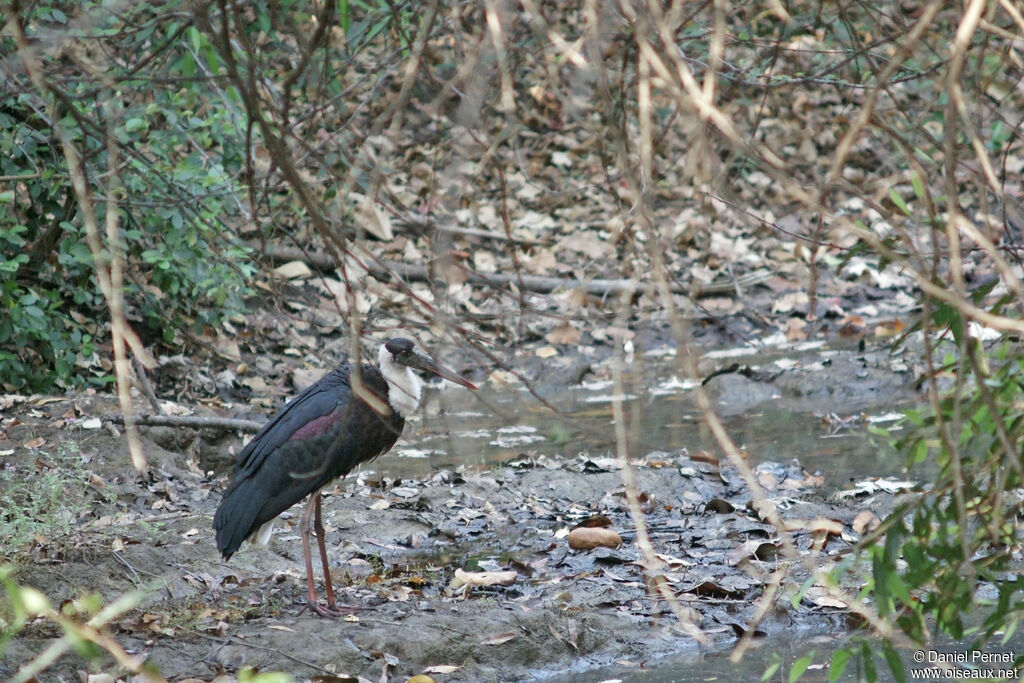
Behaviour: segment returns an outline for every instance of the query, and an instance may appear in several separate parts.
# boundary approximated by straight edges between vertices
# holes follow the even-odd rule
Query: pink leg
[[[319,491],[315,496],[315,501],[314,529],[317,535],[318,547],[322,563],[322,568],[327,596],[327,609],[338,613],[337,607],[328,560],[325,539],[325,530],[322,522],[321,509],[321,497]]]
[[[316,587],[313,581],[313,561],[312,550],[309,546],[309,521],[315,512],[318,527],[317,534],[317,543],[321,549],[321,555],[324,559],[324,567],[327,568],[327,557],[324,553],[324,524],[319,522],[319,495],[318,491],[309,495],[309,501],[306,505],[306,511],[302,513],[302,519],[299,523],[299,535],[302,539],[302,553],[305,557],[306,563],[306,575],[307,603],[310,609],[320,615],[332,617],[342,614],[329,603],[325,608],[316,597]],[[331,574],[327,575],[328,594],[330,602],[334,603],[334,590],[331,586]]]
[[[335,618],[351,612],[357,608],[337,605],[332,583],[327,555],[324,530],[321,513],[321,497],[319,491],[311,494],[304,513],[300,522],[299,529],[302,542],[307,576],[308,604],[310,610],[323,617]],[[327,605],[320,605],[314,583],[310,538],[312,520],[312,528],[317,534],[318,548],[321,558],[327,596]]]

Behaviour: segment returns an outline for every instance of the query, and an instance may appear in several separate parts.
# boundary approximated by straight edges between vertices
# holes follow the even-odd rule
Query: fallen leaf
[[[360,197],[359,213],[361,220],[361,227],[379,240],[387,242],[394,239],[390,218],[372,198],[356,193],[350,193],[349,198]]]
[[[874,530],[879,526],[880,522],[879,518],[871,510],[861,510],[855,517],[851,525],[853,530],[858,534],[863,534],[865,530]]]
[[[773,302],[772,307],[772,313],[788,313],[798,308],[805,308],[809,303],[809,297],[807,293],[802,291],[797,291],[777,297]]]
[[[546,341],[552,344],[564,344],[574,346],[579,344],[581,339],[581,332],[569,324],[565,324],[556,328],[550,332],[544,337]]]
[[[875,326],[874,333],[875,337],[883,338],[895,336],[901,334],[904,329],[904,325],[902,321],[894,319],[881,321]]]
[[[283,264],[274,269],[273,273],[279,277],[288,280],[306,278],[311,276],[312,272],[309,266],[304,261],[292,261]]]
[[[24,442],[23,446],[28,449],[37,449],[42,447],[46,442],[43,437],[37,437]]]
[[[842,533],[843,527],[841,522],[834,520],[822,518],[817,518],[810,520],[792,519],[784,521],[786,529],[790,531],[808,531],[812,533],[834,535],[838,536]]]
[[[454,576],[449,587],[450,589],[455,590],[465,586],[492,586],[499,585],[503,586],[512,585],[516,580],[518,575],[516,571],[467,572],[461,569],[456,569]]]
[[[558,355],[558,351],[553,347],[547,346],[538,349],[535,351],[535,355],[540,358],[544,359],[553,357]]]
[[[605,515],[601,514],[594,514],[580,521],[574,528],[596,528],[600,527],[605,528],[610,527],[612,523],[610,519]]]
[[[807,592],[805,599],[820,607],[826,607],[844,609],[849,607],[848,603],[831,596],[825,588],[820,586],[812,586]]]
[[[435,665],[427,667],[422,671],[426,674],[449,674],[461,668],[461,666],[451,665]]]
[[[235,339],[222,335],[218,333],[213,343],[214,351],[220,356],[226,359],[237,363],[241,361],[241,356],[239,344]]]
[[[254,375],[252,376],[243,378],[240,383],[256,392],[261,394],[267,392],[268,386],[263,378],[258,375]]]
[[[481,644],[486,645],[499,645],[509,641],[517,637],[518,634],[514,632],[508,632],[491,636],[481,641]]]

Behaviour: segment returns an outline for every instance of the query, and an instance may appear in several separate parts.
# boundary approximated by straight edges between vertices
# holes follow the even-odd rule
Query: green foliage
[[[63,633],[61,638],[54,641],[31,661],[22,663],[16,675],[11,679],[13,683],[38,680],[36,676],[47,668],[65,652],[73,650],[80,656],[90,661],[100,659],[104,649],[101,645],[111,641],[102,631],[105,625],[136,605],[143,596],[137,592],[129,593],[106,605],[98,594],[86,593],[73,600],[64,601],[57,610],[48,596],[37,589],[16,583],[13,565],[0,565],[0,585],[3,589],[0,599],[0,655],[4,652],[9,641],[24,629],[29,622],[40,617],[60,628]]]
[[[244,310],[254,268],[227,221],[240,213],[238,180],[245,158],[245,118],[229,97],[211,108],[206,76],[220,68],[214,53],[180,13],[156,14],[142,6],[126,13],[95,12],[90,17],[103,23],[92,30],[116,40],[118,55],[98,74],[40,50],[37,67],[54,89],[39,92],[25,74],[12,78],[0,96],[0,175],[16,178],[0,195],[0,377],[8,389],[39,391],[56,384],[73,385],[110,381],[84,373],[97,342],[107,338],[107,303],[98,288],[93,254],[87,244],[82,210],[73,188],[60,139],[70,140],[81,155],[101,233],[104,237],[108,194],[118,198],[118,238],[125,271],[124,294],[129,321],[145,337],[174,341],[179,332],[198,332]],[[34,5],[21,16],[28,40],[48,22],[66,22],[66,13],[54,5]],[[17,59],[11,37],[0,38],[0,58]],[[110,176],[110,149],[117,147],[118,174]],[[85,5],[66,9],[75,12],[89,10]]]
[[[1021,551],[1015,520],[1022,514],[1022,501],[1018,493],[1024,481],[1020,444],[1024,438],[1024,362],[1017,343],[1006,339],[987,349],[968,333],[969,321],[953,306],[943,304],[930,307],[930,318],[924,322],[925,333],[935,337],[933,330],[949,330],[953,340],[933,352],[944,360],[938,371],[949,383],[934,387],[942,393],[935,410],[907,410],[899,432],[876,431],[904,454],[908,467],[928,467],[933,484],[882,522],[877,539],[863,548],[871,562],[866,591],[881,617],[893,621],[902,634],[921,647],[938,636],[951,641],[967,641],[970,648],[982,650],[1001,635],[1008,639],[1024,616],[1024,579],[1014,558]],[[867,680],[877,680],[874,661],[879,649],[865,640],[836,652],[832,664],[836,680],[853,656],[861,660]],[[895,680],[906,680],[905,668],[892,641],[882,642],[882,657]],[[992,307],[993,312],[1002,313],[1003,300]]]

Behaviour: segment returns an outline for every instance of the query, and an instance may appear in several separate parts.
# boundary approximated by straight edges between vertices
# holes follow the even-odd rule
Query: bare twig
[[[561,289],[573,289],[582,290],[591,295],[604,297],[618,295],[624,292],[642,292],[645,285],[634,279],[605,279],[581,280],[524,274],[489,273],[484,274],[466,270],[465,275],[469,283],[497,288],[511,284],[520,285],[529,291],[540,293],[548,293]],[[767,269],[760,269],[726,282],[697,285],[675,281],[670,282],[670,292],[677,294],[694,294],[698,296],[713,296],[734,293],[737,287],[750,286],[766,280],[771,276]],[[275,262],[303,261],[317,269],[332,271],[338,268],[338,263],[331,255],[323,252],[308,252],[291,247],[267,246],[265,254]],[[397,277],[418,281],[429,281],[432,271],[424,265],[383,261],[371,262],[367,264],[370,273],[376,277]]]
[[[253,420],[212,416],[186,416],[151,414],[133,414],[129,416],[133,423],[140,426],[153,426],[184,427],[196,429],[214,429],[246,431],[255,432],[263,427],[265,423]],[[124,424],[125,420],[123,414],[108,414],[101,417],[102,422]]]

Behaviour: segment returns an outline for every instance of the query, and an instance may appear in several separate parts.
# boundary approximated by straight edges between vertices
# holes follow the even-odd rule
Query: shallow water
[[[368,466],[387,476],[419,476],[440,468],[490,466],[519,457],[574,457],[582,452],[597,456],[615,455],[616,446],[612,414],[613,388],[610,380],[597,380],[546,392],[542,401],[525,389],[496,390],[487,386],[474,393],[449,386],[428,388],[423,416],[407,425],[404,436],[393,451]],[[896,453],[867,437],[866,421],[891,427],[899,406],[844,412],[848,404],[840,399],[832,403],[781,396],[722,419],[731,438],[754,462],[798,460],[808,471],[824,474],[826,491],[840,489],[867,477],[901,476],[903,466]],[[646,378],[627,376],[623,403],[630,457],[639,458],[656,451],[675,453],[683,449],[693,453],[704,449],[721,458],[722,450],[704,425],[693,398],[692,383],[677,377],[670,362],[646,363]],[[838,430],[823,417],[831,413],[849,422],[848,426]]]

